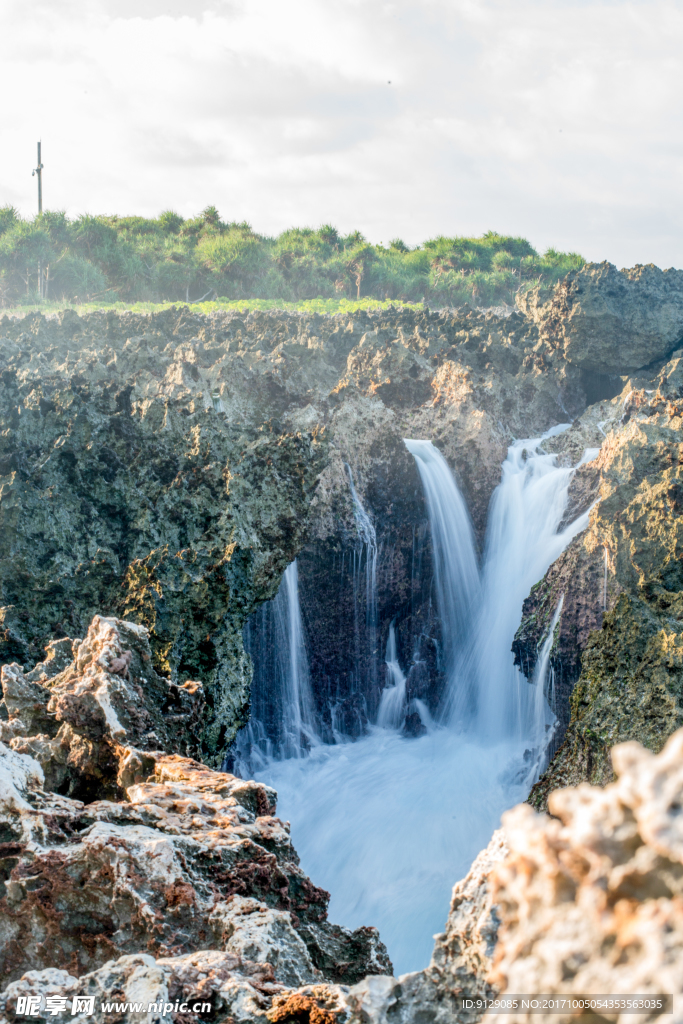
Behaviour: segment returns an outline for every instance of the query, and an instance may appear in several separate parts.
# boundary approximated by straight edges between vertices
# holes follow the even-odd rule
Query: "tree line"
[[[0,209],[0,304],[6,307],[39,301],[63,302],[170,301],[195,302],[210,299],[271,299],[293,302],[317,298],[370,298],[401,301],[425,301],[442,306],[473,305],[487,306],[512,302],[517,290],[537,283],[548,287],[585,260],[577,254],[548,250],[541,256],[526,239],[489,232],[478,238],[438,236],[412,248],[396,237],[387,245],[371,245],[358,230],[343,236],[331,224],[316,228],[290,228],[274,238],[256,233],[248,223],[222,221],[215,207],[208,207],[198,217],[187,219],[170,210],[155,218],[82,215],[71,220],[62,212],[45,212],[32,219],[23,218],[11,205]]]

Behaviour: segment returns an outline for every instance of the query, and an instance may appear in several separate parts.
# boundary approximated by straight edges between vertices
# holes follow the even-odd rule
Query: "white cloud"
[[[0,23],[5,43],[0,88],[5,100],[0,128],[0,203],[13,202],[29,213],[36,203],[31,175],[37,138],[43,137],[45,205],[70,211],[155,213],[170,206],[189,216],[213,202],[225,217],[248,220],[270,234],[293,224],[336,223],[342,231],[358,228],[378,242],[400,235],[413,244],[435,233],[479,233],[490,228],[528,236],[538,248],[554,245],[625,265],[644,262],[683,266],[681,199],[683,148],[678,131],[683,103],[683,11],[676,0],[437,0],[215,0],[61,0],[30,4],[0,0]]]

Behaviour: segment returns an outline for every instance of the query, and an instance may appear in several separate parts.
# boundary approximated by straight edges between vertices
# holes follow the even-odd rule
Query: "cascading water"
[[[279,600],[282,586],[275,601],[276,613],[280,618],[279,625],[281,635],[286,636],[286,661],[283,674],[283,706],[284,738],[280,753],[283,757],[292,756],[299,757],[309,749],[311,744],[317,742],[317,735],[308,663],[298,591],[298,567],[295,559],[288,567],[284,575],[284,600]]]
[[[260,646],[258,652],[248,632],[245,636],[245,645],[256,665],[252,690],[252,715],[250,721],[237,737],[233,750],[235,768],[243,775],[262,767],[272,758],[301,758],[319,741],[313,701],[298,591],[298,567],[295,559],[287,568],[276,597],[263,605],[259,612]]]
[[[558,730],[559,722],[554,712],[554,695],[547,684],[549,675],[552,671],[550,663],[551,653],[555,637],[555,631],[559,621],[564,599],[564,594],[560,599],[537,659],[532,679],[533,721],[534,725],[533,746],[532,750],[535,754],[533,768],[527,779],[529,786],[533,785],[547,768],[551,756],[554,751],[554,740]]]
[[[386,651],[387,684],[382,694],[377,725],[355,742],[312,745],[309,756],[270,761],[257,775],[278,790],[280,813],[292,821],[292,837],[307,873],[331,892],[330,918],[350,927],[374,923],[388,947],[397,973],[425,966],[431,953],[433,933],[443,927],[452,883],[464,874],[476,853],[486,844],[504,809],[524,798],[542,766],[555,721],[545,695],[551,646],[560,607],[539,653],[536,675],[530,684],[514,667],[510,649],[525,595],[569,542],[587,523],[587,513],[558,534],[572,471],[557,467],[555,458],[541,451],[542,438],[512,444],[492,503],[482,571],[478,572],[471,521],[446,461],[429,441],[406,441],[417,462],[426,498],[432,538],[435,596],[441,624],[445,686],[436,727],[424,706],[420,714],[429,731],[415,739],[406,739],[399,730],[405,714],[406,679],[399,662],[395,630],[391,624]],[[377,546],[375,528],[359,501],[350,475],[359,534],[367,550],[370,582],[375,578]]]
[[[544,440],[568,428],[569,424],[562,424],[536,439],[516,441],[510,448],[502,469],[501,483],[494,493],[490,507],[482,574],[482,601],[474,634],[472,658],[475,664],[476,690],[476,733],[483,738],[517,737],[521,739],[535,735],[537,713],[533,689],[513,663],[510,651],[515,632],[521,620],[523,602],[533,585],[538,582],[572,539],[588,525],[588,511],[559,533],[559,527],[566,509],[569,484],[574,471],[571,467],[558,467],[556,457],[545,453],[540,446]],[[456,698],[454,708],[457,717],[459,704]]]
[[[363,557],[365,560],[365,625],[370,649],[375,654],[377,643],[377,567],[378,551],[375,527],[365,509],[356,490],[351,466],[345,463],[347,469],[356,525],[360,546],[353,553],[354,627],[356,651],[356,664],[360,665],[360,636],[358,606],[358,580],[362,571]],[[374,656],[370,664],[370,685],[377,684],[377,662]],[[357,669],[355,682],[357,688],[361,690],[362,682]]]
[[[383,690],[377,718],[377,723],[380,727],[397,729],[401,727],[405,716],[406,678],[398,662],[394,625],[392,621],[389,628],[389,634],[385,661],[390,682]]]
[[[431,530],[436,598],[437,607],[442,626],[443,661],[446,678],[446,687],[441,718],[448,717],[453,694],[470,670],[467,639],[471,632],[472,614],[480,604],[480,583],[475,551],[474,535],[469,514],[446,460],[430,441],[406,439],[405,444],[416,460],[425,493]]]

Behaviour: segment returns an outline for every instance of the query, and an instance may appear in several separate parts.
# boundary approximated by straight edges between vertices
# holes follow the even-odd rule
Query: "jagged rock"
[[[48,641],[82,636],[95,613],[122,617],[149,628],[154,667],[177,683],[199,678],[210,693],[204,720],[203,749],[217,756],[248,715],[250,666],[242,648],[241,629],[259,602],[274,595],[284,570],[302,544],[310,498],[325,452],[320,437],[273,428],[274,406],[254,373],[254,396],[263,391],[258,413],[246,423],[242,414],[227,420],[212,392],[226,380],[233,381],[243,402],[246,378],[222,341],[199,339],[207,320],[184,325],[182,313],[158,318],[59,317],[48,321],[41,317],[21,322],[3,318],[0,342],[0,496],[0,660],[32,669]]]
[[[683,272],[672,269],[663,271],[651,264],[620,271],[613,265],[605,262],[600,264],[586,264],[579,270],[570,272],[555,288],[550,300],[544,303],[540,289],[519,297],[519,307],[539,325],[542,336],[561,350],[569,363],[599,374],[624,374],[666,357],[679,346],[683,337]]]
[[[318,979],[356,981],[367,973],[390,970],[390,961],[375,929],[361,928],[354,933],[327,922],[328,893],[312,884],[301,870],[286,826],[274,816],[276,794],[269,787],[209,769],[190,757],[164,753],[159,747],[189,746],[202,700],[200,686],[178,687],[157,675],[152,666],[146,629],[137,625],[96,616],[83,642],[76,647],[74,663],[52,678],[42,672],[46,687],[27,681],[16,665],[7,670],[10,713],[2,728],[15,733],[14,723],[21,722],[22,730],[0,749],[0,978],[15,981],[26,971],[54,968],[76,976],[95,971],[112,958],[144,953],[171,960],[208,948],[221,951],[234,964],[244,958],[255,963],[254,970],[283,984],[297,985]],[[28,700],[54,716],[52,735],[26,735]],[[82,801],[53,791],[80,792]]]
[[[12,819],[31,806],[28,802],[29,794],[44,784],[44,776],[40,765],[30,757],[11,750],[0,743],[0,753],[2,757],[0,761],[0,814],[0,833],[3,843],[10,843],[21,835],[21,830],[12,829]]]
[[[595,994],[643,993],[674,994],[674,1000],[683,994],[683,914],[680,901],[683,890],[683,831],[680,811],[683,799],[683,733],[680,729],[657,757],[634,741],[618,746],[611,752],[618,780],[602,789],[586,785],[554,792],[548,800],[553,819],[522,805],[504,815],[504,827],[511,855],[493,870],[492,887],[501,921],[490,980],[502,993]],[[562,1022],[572,1015],[539,1014],[537,1019]],[[503,1020],[526,1020],[526,1013],[510,1013]],[[667,1019],[654,1012],[648,1018]]]
[[[220,936],[219,944],[225,951],[245,960],[272,965],[279,981],[290,987],[298,987],[323,977],[314,967],[305,944],[292,925],[290,914],[272,909],[256,900],[233,895],[229,903],[218,904],[213,911],[210,921],[215,934]]]
[[[192,1012],[195,1006],[210,1005],[212,1019],[233,1019],[238,1022],[261,1021],[266,1024],[265,1011],[270,1005],[272,996],[282,991],[283,986],[277,983],[269,965],[255,964],[221,951],[205,951],[185,956],[157,960],[146,954],[129,955],[107,963],[97,970],[77,978],[64,971],[51,968],[40,971],[29,971],[20,979],[10,984],[0,996],[0,1024],[14,1024],[25,1017],[16,1013],[17,1000],[22,997],[39,997],[43,1011],[61,1004],[47,1000],[61,1000],[62,1009],[53,1019],[67,1018],[77,1022],[107,1022],[113,1019],[130,1024],[152,1020],[161,1024],[172,1024],[181,1020],[195,1020],[207,1017],[207,1011]],[[74,1011],[75,997],[94,1000],[83,1012]],[[179,1004],[188,1004],[184,1011],[174,1009]]]
[[[153,761],[145,752],[173,747],[183,753],[195,753],[204,701],[202,684],[190,681],[178,686],[157,675],[153,667],[147,629],[134,624],[95,616],[84,640],[74,647],[74,662],[51,677],[41,663],[30,673],[48,685],[33,683],[16,664],[2,666],[2,684],[8,721],[0,722],[0,739],[18,751],[32,755],[42,765],[49,790],[82,799],[122,797],[125,787],[151,773]],[[54,657],[46,663],[52,668]]]
[[[114,1002],[167,1003],[208,1001],[212,1007],[211,1019],[229,1016],[244,1024],[265,1024],[296,1020],[319,1024],[336,1024],[361,1022],[411,1024],[425,1019],[440,1024],[473,1024],[480,1016],[461,1008],[461,998],[491,996],[494,992],[486,978],[498,925],[488,882],[492,869],[508,853],[501,833],[496,833],[487,849],[477,858],[467,878],[455,886],[445,933],[437,937],[434,955],[428,969],[396,979],[388,975],[366,977],[354,986],[325,984],[313,967],[304,946],[284,914],[270,909],[255,900],[235,896],[231,902],[218,904],[214,912],[214,934],[224,948],[155,959],[145,954],[125,955],[77,979],[64,970],[30,971],[7,987],[0,999],[0,1024],[5,1019],[12,1024],[18,995],[65,996],[69,1013],[74,995],[96,995],[94,1021],[107,1020],[101,1004]],[[177,1020],[176,1013],[160,1011],[154,1016],[163,1022]],[[133,1021],[145,1018],[130,1012],[119,1019]],[[306,974],[319,976],[317,984],[302,976]]]
[[[683,526],[683,472],[679,455],[683,422],[683,359],[678,353],[651,378],[628,379],[620,396],[590,409],[572,429],[547,444],[561,455],[566,448],[574,458],[577,444],[603,441],[599,455],[577,473],[577,486],[570,489],[574,515],[592,506],[588,529],[575,539],[525,601],[522,621],[513,644],[518,665],[531,677],[537,652],[561,597],[563,606],[551,655],[558,714],[568,731],[565,742],[530,798],[534,806],[543,809],[550,790],[585,780],[602,784],[613,778],[608,749],[615,744],[636,736],[655,753],[683,722],[683,636],[681,629]]]
[[[462,1002],[517,993],[563,995],[642,993],[683,995],[683,916],[680,905],[683,888],[683,733],[680,729],[656,756],[635,742],[621,744],[612,753],[618,780],[603,789],[586,785],[554,792],[549,800],[553,819],[522,804],[504,816],[504,828],[478,857],[466,879],[455,886],[445,934],[438,936],[431,964],[425,971],[394,978],[389,975],[368,977],[352,986],[316,980],[292,987],[285,980],[312,971],[310,951],[297,938],[294,916],[250,895],[216,902],[207,932],[216,946],[163,956],[140,951],[109,960],[85,973],[74,969],[79,958],[17,976],[0,995],[0,1021],[15,1024],[19,996],[62,998],[62,1017],[70,1016],[76,996],[94,997],[94,1013],[87,1018],[102,1023],[114,1013],[131,1024],[147,1018],[148,1005],[155,1003],[154,1018],[164,1024],[202,1019],[201,1002],[211,1003],[210,1018],[248,1024],[277,1024],[296,1021],[312,1024],[477,1024],[482,1012]],[[187,857],[191,836],[214,854],[230,828],[234,845],[243,847],[249,825],[251,842],[275,821],[263,817],[254,820],[244,805],[273,800],[271,792],[176,757],[166,757],[156,768],[159,781],[134,787],[135,805],[89,805],[81,813],[128,822],[129,833],[156,833],[156,871],[168,881],[172,858],[167,853],[169,841]],[[5,749],[2,753],[17,773],[11,800],[3,789],[2,811],[37,831],[74,812],[73,802],[40,791],[41,770],[26,757]],[[149,899],[145,905],[151,934],[164,926]],[[191,879],[178,903],[200,890],[190,868],[185,878]],[[138,859],[138,877],[127,875],[128,890],[139,884],[147,860]],[[42,894],[43,911],[50,905],[37,885],[33,860],[30,892]],[[151,824],[131,828],[130,817],[135,810]],[[105,1007],[117,1001],[142,1004],[139,1009]],[[60,914],[68,904],[68,894],[60,891]],[[62,934],[75,931],[61,918]],[[117,900],[125,898],[120,875]],[[526,1014],[510,1014],[506,1020],[521,1020]],[[7,887],[16,900],[12,876]]]
[[[406,436],[431,437],[454,467],[481,541],[489,502],[511,437],[535,436],[561,419],[573,420],[589,401],[601,400],[553,449],[574,463],[610,431],[653,416],[647,381],[610,404],[623,382],[615,375],[668,353],[678,337],[681,288],[678,273],[640,267],[626,273],[594,264],[566,277],[548,305],[532,293],[512,316],[464,309],[435,312],[399,309],[330,317],[280,312],[199,316],[178,308],[153,314],[118,313],[1,319],[0,437],[0,660],[32,668],[49,638],[68,645],[63,635],[82,636],[95,612],[121,616],[148,627],[154,668],[178,683],[200,679],[207,693],[201,749],[214,765],[248,715],[251,666],[242,646],[242,627],[257,606],[275,593],[286,565],[299,552],[300,595],[305,619],[317,622],[309,652],[319,712],[329,718],[331,700],[347,733],[360,732],[376,708],[384,680],[373,668],[394,620],[399,658],[420,666],[420,699],[435,707],[443,682],[436,654],[440,631],[429,589],[431,555],[419,476],[402,440]],[[547,626],[548,593],[566,592],[558,649],[553,656],[564,725],[588,634],[601,624],[602,611],[589,594],[599,588],[600,550],[586,551],[578,540],[555,567],[556,585],[545,587],[527,617],[537,620],[519,638],[521,664],[532,665],[538,632]],[[359,543],[346,463],[377,529],[377,618],[363,614],[366,597],[355,570]],[[570,515],[594,501],[597,476],[588,466],[577,472]],[[359,622],[353,643],[340,643],[340,623]],[[369,681],[362,701],[353,689],[359,673]]]
[[[419,479],[402,437],[432,436],[456,470],[481,539],[489,501],[510,437],[537,434],[564,416],[575,416],[586,402],[580,371],[553,354],[531,319],[462,309],[438,312],[398,309],[329,317],[282,313],[195,315],[177,308],[149,315],[125,313],[4,318],[0,322],[0,422],[0,660],[32,669],[48,641],[82,636],[94,614],[122,617],[149,628],[154,668],[177,683],[200,679],[208,693],[201,746],[214,765],[248,715],[251,668],[242,646],[242,627],[261,602],[274,596],[286,566],[306,544],[299,561],[302,601],[318,624],[310,658],[320,685],[320,710],[333,692],[350,731],[363,728],[365,709],[354,704],[352,652],[337,640],[352,589],[352,550],[358,544],[346,462],[378,528],[379,637],[359,617],[360,672],[364,672],[395,618],[400,650],[417,651],[429,674],[428,698],[433,699],[442,682],[434,651],[440,628],[427,589],[413,574],[415,539],[424,538],[425,509]],[[372,714],[383,680],[377,679],[365,705]],[[422,543],[419,556],[429,578],[430,545]],[[340,586],[331,591],[327,581],[342,565]]]

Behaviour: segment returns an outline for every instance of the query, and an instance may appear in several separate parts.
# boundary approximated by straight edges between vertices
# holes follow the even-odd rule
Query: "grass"
[[[218,300],[193,303],[175,302],[138,302],[90,303],[48,302],[23,304],[0,310],[0,315],[21,317],[38,312],[44,315],[55,314],[66,309],[71,309],[82,315],[97,311],[115,310],[120,312],[151,313],[173,308],[185,308],[195,313],[209,314],[220,311],[230,311],[241,312],[279,310],[332,315],[350,313],[365,310],[400,308],[423,308],[423,303],[363,298],[356,300],[343,298],[339,299],[318,298],[293,302],[265,299]]]

